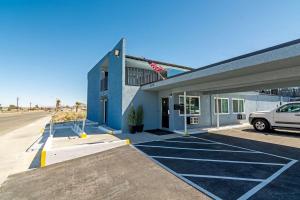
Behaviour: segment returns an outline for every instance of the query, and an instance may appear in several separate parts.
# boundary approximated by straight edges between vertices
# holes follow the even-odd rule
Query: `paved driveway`
[[[209,133],[204,134],[197,134],[190,137],[181,137],[159,141],[149,142],[136,145],[134,146],[140,150],[164,168],[202,192],[215,199],[300,199],[300,166],[298,160],[300,156],[300,149],[271,144]]]

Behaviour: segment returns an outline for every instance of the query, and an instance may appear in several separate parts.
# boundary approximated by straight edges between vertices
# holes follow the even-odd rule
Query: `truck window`
[[[281,106],[277,111],[278,112],[286,112],[284,113],[288,112],[289,113],[300,112],[300,103],[292,103],[294,104],[289,104]]]

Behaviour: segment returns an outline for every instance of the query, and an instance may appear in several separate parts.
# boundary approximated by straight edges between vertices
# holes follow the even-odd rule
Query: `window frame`
[[[215,100],[217,99],[221,99],[221,103],[222,105],[222,100],[225,99],[226,99],[228,103],[227,107],[228,109],[227,108],[228,112],[226,113],[221,113],[219,109],[219,115],[226,115],[230,114],[229,106],[230,102],[229,104],[229,98],[223,97],[214,97],[214,109],[213,107],[214,113],[214,115],[217,115],[216,111],[215,107],[216,109],[216,101]],[[222,109],[222,106],[221,107]]]
[[[186,116],[200,116],[201,114],[201,100],[200,96],[198,96],[186,95],[186,98],[198,98],[199,102],[199,110],[198,108],[199,114],[186,114]],[[180,104],[180,97],[183,97],[184,99],[184,95],[180,95],[178,96],[179,100],[179,106]],[[180,109],[179,112],[179,116],[184,116],[184,112],[183,114],[180,113]]]
[[[239,98],[232,98],[231,103],[232,101],[232,113],[235,114],[245,114],[245,104],[245,99]],[[243,101],[243,109],[244,111],[242,112],[234,112],[234,108],[233,103],[234,100]],[[238,110],[239,108],[239,101],[238,103]]]

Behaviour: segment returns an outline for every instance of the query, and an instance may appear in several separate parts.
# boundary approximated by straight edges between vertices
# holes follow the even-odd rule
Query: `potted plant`
[[[144,127],[144,114],[142,105],[139,105],[137,109],[136,116],[136,126],[137,132],[142,132]]]
[[[133,106],[131,106],[128,113],[127,120],[127,121],[129,128],[130,133],[135,133],[136,131],[136,114],[135,110]]]

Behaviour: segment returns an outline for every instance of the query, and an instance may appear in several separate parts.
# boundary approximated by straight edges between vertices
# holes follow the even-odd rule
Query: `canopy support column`
[[[220,126],[219,111],[219,96],[220,95],[216,94],[216,109],[217,123],[217,128],[221,127]]]
[[[186,102],[186,91],[184,91],[184,135],[187,136],[188,135],[187,126],[187,117]]]

